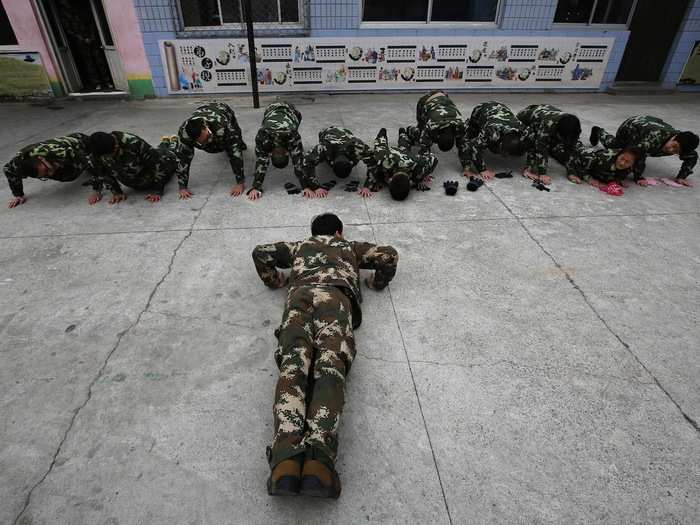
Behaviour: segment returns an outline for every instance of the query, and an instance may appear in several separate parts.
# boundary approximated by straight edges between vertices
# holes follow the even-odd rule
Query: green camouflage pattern
[[[332,166],[334,161],[340,156],[344,156],[355,166],[362,160],[367,166],[374,162],[373,152],[371,148],[361,140],[353,135],[351,131],[345,128],[335,126],[331,126],[324,129],[319,132],[319,143],[308,152],[305,157],[305,169],[307,176],[313,180],[314,184],[319,185],[314,173],[315,167],[322,162],[325,162]]]
[[[621,124],[614,136],[601,128],[599,135],[601,143],[607,148],[639,147],[644,154],[637,161],[633,170],[635,180],[641,179],[646,166],[646,156],[661,157],[669,155],[661,149],[670,139],[681,132],[657,117],[645,115],[629,117]],[[678,155],[683,162],[677,176],[679,178],[684,179],[691,175],[698,160],[697,150]]]
[[[522,135],[523,125],[513,112],[505,105],[494,101],[478,104],[473,110],[468,122],[466,147],[464,149],[464,157],[463,167],[477,173],[483,172],[487,168],[483,158],[483,152],[487,149],[494,153],[500,154],[500,146],[502,137],[506,134],[515,133]]]
[[[557,136],[557,127],[559,120],[564,113],[559,108],[546,104],[528,106],[518,113],[517,117],[525,127],[523,141],[526,151],[526,167],[533,173],[539,175],[546,175],[547,171],[548,157],[549,150],[561,142]]]
[[[344,402],[344,382],[355,355],[354,329],[361,324],[360,269],[374,270],[374,285],[377,290],[385,288],[397,272],[398,254],[393,247],[350,241],[334,236],[314,236],[305,241],[276,243],[256,246],[252,254],[257,273],[267,286],[275,286],[279,268],[290,268],[289,289],[283,320],[278,332],[278,345],[275,358],[280,371],[273,410],[275,425],[273,444],[269,458],[271,467],[310,448],[319,450],[332,461],[336,459],[338,445],[337,430]],[[308,377],[313,368],[313,378]]]
[[[380,190],[389,176],[398,171],[404,171],[408,174],[414,187],[419,187],[423,185],[425,180],[434,170],[437,164],[437,157],[431,152],[412,154],[408,145],[410,141],[405,130],[402,130],[399,135],[399,147],[395,148],[390,146],[385,135],[378,135],[375,140],[373,153],[374,161],[371,165],[368,165],[367,174],[364,186],[374,191]]]
[[[99,156],[93,154],[92,159],[94,167],[93,190],[100,192],[105,184],[115,194],[123,193],[120,183],[128,187],[141,190],[148,189],[153,190],[153,194],[162,195],[165,185],[176,171],[177,166],[176,143],[168,140],[162,141],[158,148],[154,148],[143,139],[130,133],[117,131],[111,133],[115,138],[119,147],[115,153]]]
[[[616,159],[623,150],[619,149],[602,149],[585,146],[579,141],[574,149],[559,144],[550,149],[550,155],[556,160],[565,166],[568,175],[576,176],[585,181],[592,178],[604,183],[619,182],[625,179],[632,171],[631,169],[623,170],[617,170],[615,166]]]
[[[243,152],[245,148],[240,127],[237,122],[234,111],[225,103],[208,103],[197,108],[188,120],[181,125],[178,134],[178,143],[177,153],[178,163],[176,171],[179,187],[183,189],[188,187],[190,172],[190,166],[195,154],[195,148],[210,153],[216,153],[227,152],[231,168],[237,183],[241,183],[245,181],[243,159]],[[195,119],[204,119],[211,133],[211,142],[203,145],[199,144],[187,134],[186,127],[189,121]]]
[[[466,124],[462,118],[461,114],[452,100],[444,92],[437,90],[429,93],[421,97],[417,104],[416,112],[417,126],[409,126],[406,130],[410,145],[419,145],[421,153],[428,152],[442,130],[448,127],[452,127],[455,138],[455,143],[461,160],[462,152],[465,146]]]
[[[298,129],[302,119],[302,115],[292,104],[284,102],[278,102],[269,105],[265,110],[261,127],[256,136],[255,143],[256,164],[253,188],[261,192],[270,160],[272,150],[278,147],[286,149],[291,159],[295,174],[303,188],[317,189],[318,185],[312,180],[308,180],[304,168],[304,154],[302,142]]]
[[[87,144],[88,136],[82,133],[74,133],[66,136],[51,139],[24,147],[19,153],[4,166],[4,172],[7,178],[11,191],[16,198],[24,196],[23,184],[22,179],[29,177],[36,178],[34,175],[21,171],[21,163],[27,159],[42,157],[56,168],[49,179],[64,182],[74,181],[85,172],[92,174],[91,158],[87,150]]]

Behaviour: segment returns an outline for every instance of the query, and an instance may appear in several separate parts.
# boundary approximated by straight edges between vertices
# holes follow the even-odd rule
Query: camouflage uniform
[[[442,130],[451,126],[453,130],[460,160],[464,168],[466,164],[465,150],[466,144],[466,124],[461,117],[461,114],[452,100],[443,91],[434,91],[421,97],[418,102],[416,110],[417,126],[409,126],[406,131],[405,143],[400,145],[406,146],[419,144],[421,153],[428,152]]]
[[[374,162],[368,166],[366,179],[363,186],[377,192],[385,184],[388,177],[397,171],[405,171],[409,176],[414,187],[420,186],[428,175],[432,173],[437,163],[437,157],[430,152],[413,155],[406,146],[407,138],[405,132],[399,134],[399,148],[390,147],[385,135],[380,135],[375,139],[374,150]]]
[[[304,168],[304,154],[302,142],[298,130],[302,117],[299,111],[291,104],[283,102],[269,104],[264,113],[262,125],[256,136],[256,164],[253,188],[261,192],[272,150],[279,147],[283,148],[289,152],[294,168],[294,172],[303,188],[309,188],[315,191],[319,186],[312,180],[307,180]]]
[[[635,181],[643,178],[647,156],[658,157],[669,156],[661,150],[669,140],[680,132],[660,119],[652,116],[634,116],[624,121],[619,127],[615,136],[601,129],[599,133],[600,141],[606,148],[620,148],[637,146],[643,151],[642,155],[635,164],[633,171]],[[691,175],[698,159],[697,150],[678,155],[683,163],[676,178],[684,179]]]
[[[482,156],[483,151],[487,149],[494,153],[501,154],[500,148],[502,137],[507,134],[514,133],[522,135],[523,125],[513,112],[504,104],[492,101],[477,105],[473,110],[468,123],[467,132],[468,137],[464,153],[466,163],[464,167],[478,174],[487,168]]]
[[[310,450],[318,452],[333,465],[337,455],[339,421],[344,402],[344,383],[355,356],[353,329],[361,324],[359,269],[373,269],[375,289],[384,289],[395,275],[398,257],[393,247],[348,241],[334,236],[316,236],[300,242],[283,242],[257,246],[252,254],[257,272],[266,285],[274,286],[278,268],[290,268],[289,289],[283,320],[278,332],[279,345],[274,357],[280,371],[273,410],[275,427],[273,444],[267,455],[272,468],[284,460]]]
[[[190,166],[195,154],[195,148],[211,153],[226,152],[229,158],[230,164],[237,183],[241,183],[245,181],[243,161],[243,151],[246,147],[242,138],[242,133],[236,119],[234,111],[225,103],[209,103],[197,108],[189,119],[183,123],[179,130],[178,136],[179,142],[177,150],[178,163],[176,171],[180,190],[188,187]],[[194,119],[203,119],[211,132],[211,142],[201,145],[188,135],[186,131],[187,122]]]
[[[63,137],[59,137],[27,146],[21,150],[17,155],[4,166],[4,171],[14,197],[20,197],[24,196],[22,179],[36,176],[21,171],[20,163],[26,159],[42,157],[56,168],[50,179],[63,182],[74,181],[85,172],[93,173],[90,156],[87,151],[87,144],[88,136],[81,133],[74,133]]]
[[[551,149],[558,145],[566,148],[558,137],[557,132],[557,126],[561,117],[564,113],[558,108],[551,105],[545,104],[541,105],[531,105],[522,110],[517,114],[517,118],[522,122],[525,127],[523,142],[527,152],[526,165],[529,170],[538,175],[546,175],[549,154]]]
[[[104,183],[115,194],[123,193],[119,182],[129,187],[140,190],[149,189],[155,194],[162,195],[165,185],[173,175],[177,166],[176,145],[169,141],[162,141],[158,148],[154,148],[138,136],[126,132],[115,131],[111,132],[118,144],[118,150],[114,153],[100,156],[96,155],[92,156],[95,172],[92,188],[96,191],[101,191]]]
[[[331,165],[340,155],[345,156],[355,167],[361,159],[368,166],[374,162],[373,153],[370,147],[361,140],[354,136],[350,130],[340,127],[332,126],[319,131],[319,144],[314,147],[305,157],[305,168],[307,177],[312,178],[313,182],[318,186],[318,182],[314,175],[314,170],[317,165],[324,161]]]
[[[618,149],[609,149],[587,148],[579,141],[574,149],[568,148],[560,144],[550,149],[551,156],[566,167],[567,176],[576,176],[585,181],[592,178],[604,183],[617,182],[623,181],[632,170],[617,170],[614,163],[622,150]]]

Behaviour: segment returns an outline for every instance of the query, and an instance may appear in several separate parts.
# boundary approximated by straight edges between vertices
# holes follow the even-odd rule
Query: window
[[[0,46],[14,46],[18,44],[15,34],[11,26],[7,15],[5,9],[0,2]]]
[[[363,22],[415,22],[419,23],[440,22],[495,22],[499,0],[364,0],[363,17]]]
[[[239,24],[243,23],[241,0],[180,0],[183,21],[185,27],[203,27],[220,26],[228,24]],[[298,24],[300,20],[300,0],[252,0],[253,19],[255,23],[291,23]]]
[[[559,0],[553,23],[587,24],[601,24],[626,25],[633,10],[636,0]]]

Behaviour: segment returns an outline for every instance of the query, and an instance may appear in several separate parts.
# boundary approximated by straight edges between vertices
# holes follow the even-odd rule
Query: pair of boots
[[[337,499],[341,491],[341,486],[338,474],[333,467],[312,456],[301,454],[292,458],[282,461],[273,468],[267,484],[268,494],[281,496],[304,495],[313,497]]]

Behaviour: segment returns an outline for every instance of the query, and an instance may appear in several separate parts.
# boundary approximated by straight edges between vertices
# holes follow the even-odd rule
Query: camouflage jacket
[[[455,137],[461,160],[466,132],[466,124],[462,118],[460,112],[452,100],[444,93],[437,90],[424,96],[419,100],[417,108],[417,116],[419,136],[410,138],[418,141],[421,153],[429,151],[432,145],[436,140],[440,131],[448,127],[452,127]]]
[[[636,162],[634,169],[635,178],[640,178],[645,168],[645,156],[659,157],[668,155],[661,150],[668,140],[680,132],[660,119],[652,116],[634,116],[624,121],[618,129],[616,136],[617,142],[621,147],[636,146],[642,149],[644,156]],[[698,160],[698,154],[696,150],[678,155],[683,162],[677,178],[686,178],[691,174]]]
[[[226,103],[209,103],[197,108],[189,119],[183,123],[178,132],[179,143],[178,148],[178,164],[176,172],[180,189],[187,188],[190,174],[190,166],[195,154],[195,148],[211,153],[227,152],[232,170],[238,183],[244,182],[243,159],[242,145],[243,141],[241,131],[233,111]],[[190,138],[185,129],[189,121],[200,118],[205,120],[207,125],[211,132],[211,141],[203,145],[198,144],[194,139]]]
[[[294,242],[281,242],[256,246],[252,254],[257,273],[267,286],[272,286],[275,282],[278,268],[292,268],[289,280],[290,292],[294,287],[307,286],[333,286],[341,288],[349,297],[353,305],[353,328],[361,324],[361,312],[360,305],[362,298],[359,277],[359,269],[375,270],[374,283],[376,289],[384,289],[395,275],[399,256],[392,246],[379,246],[369,243],[348,241],[334,236],[314,236],[304,241]]]
[[[34,178],[34,175],[22,172],[20,165],[25,159],[41,157],[54,166],[55,170],[49,179],[64,182],[75,180],[85,172],[92,174],[92,168],[90,156],[87,151],[87,135],[80,133],[74,133],[69,135],[52,139],[24,147],[19,153],[4,166],[4,172],[7,178],[11,190],[14,196],[19,197],[24,195],[22,179],[29,177]]]
[[[321,162],[326,162],[330,164],[341,155],[344,155],[353,165],[357,165],[361,160],[368,165],[374,162],[373,152],[371,148],[361,140],[354,136],[350,130],[336,126],[332,126],[319,131],[319,144],[315,146],[305,155],[305,166],[307,177],[313,177],[314,184],[318,184],[313,172],[314,168]]]
[[[269,105],[265,110],[261,127],[256,136],[255,143],[256,164],[253,188],[262,192],[262,187],[270,160],[272,150],[278,147],[287,149],[294,167],[294,172],[303,188],[317,189],[318,185],[307,179],[304,169],[304,154],[302,142],[298,129],[302,119],[300,112],[291,104],[283,102],[278,102]]]
[[[557,125],[560,118],[564,113],[559,109],[551,105],[545,104],[541,105],[529,105],[517,114],[517,118],[521,121],[525,128],[524,143],[527,152],[526,167],[535,174],[545,175],[547,171],[548,157],[550,149],[560,143],[557,137]]]
[[[100,192],[105,184],[114,194],[122,193],[120,183],[132,188],[152,188],[156,194],[162,195],[164,187],[170,176],[175,171],[176,161],[173,151],[165,147],[154,148],[144,140],[137,136],[127,132],[113,131],[112,134],[118,142],[118,149],[116,153],[101,156],[93,155],[92,160],[94,167],[93,189]]]
[[[437,163],[437,157],[430,152],[414,155],[404,148],[396,148],[389,146],[385,137],[377,137],[373,154],[373,162],[367,165],[367,173],[364,186],[374,191],[378,191],[384,185],[386,175],[399,171],[407,172],[414,186],[421,184],[427,176],[433,172]]]
[[[631,173],[632,169],[622,170],[616,170],[615,162],[622,149],[600,149],[593,147],[585,147],[580,141],[573,149],[560,145],[556,146],[550,150],[550,154],[558,161],[564,165],[568,175],[576,176],[585,181],[589,180],[591,177],[601,182],[608,183],[622,180]]]
[[[468,138],[466,142],[465,153],[466,167],[478,173],[487,169],[482,157],[483,151],[488,149],[494,153],[500,153],[500,143],[503,135],[510,133],[518,133],[522,136],[523,125],[513,112],[504,104],[492,101],[479,104],[473,110],[468,123]]]

